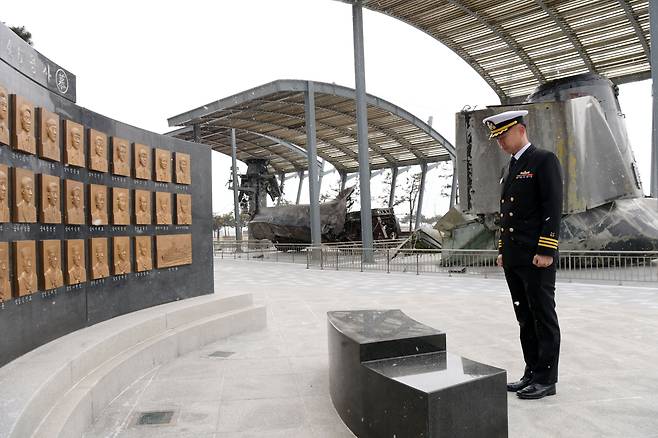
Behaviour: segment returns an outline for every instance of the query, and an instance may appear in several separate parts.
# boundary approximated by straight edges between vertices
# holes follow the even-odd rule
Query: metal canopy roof
[[[236,128],[238,156],[241,161],[254,157],[270,159],[270,170],[277,173],[284,173],[305,170],[308,166],[306,158],[305,97],[309,82],[300,80],[278,80],[217,101],[168,119],[169,126],[186,126],[169,134],[190,141],[194,141],[193,125],[200,124],[200,142],[211,146],[215,150],[231,156],[230,129]],[[443,137],[426,123],[404,110],[382,99],[367,95],[370,167],[374,169],[450,160],[455,148]],[[333,165],[338,171],[350,173],[358,171],[358,147],[356,127],[355,89],[313,81],[313,88],[315,92],[317,155]]]
[[[447,46],[472,66],[495,91],[504,104],[526,96],[538,85],[551,80],[586,72],[598,73],[618,83],[623,83],[650,78],[650,47],[649,0],[359,0],[364,7],[392,16],[423,31]],[[348,3],[355,3],[351,0],[338,0]]]

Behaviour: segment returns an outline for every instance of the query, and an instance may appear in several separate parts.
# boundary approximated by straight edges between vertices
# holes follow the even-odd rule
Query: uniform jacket
[[[501,179],[500,225],[499,253],[503,255],[503,263],[505,267],[531,265],[535,254],[551,256],[557,258],[563,192],[561,166],[554,153],[530,145],[511,169],[507,166]]]

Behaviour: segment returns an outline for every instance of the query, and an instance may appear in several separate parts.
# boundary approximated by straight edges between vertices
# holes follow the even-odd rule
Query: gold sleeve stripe
[[[496,134],[509,128],[512,126],[513,126],[519,122],[515,120],[515,121],[512,122],[508,124],[497,128],[493,130],[491,130],[491,134]]]
[[[538,246],[541,246],[553,249],[558,249],[558,246],[556,245],[546,243],[542,242],[539,242]]]
[[[542,237],[541,238],[540,236],[539,241],[543,241],[551,243],[553,243],[557,244],[558,242],[558,240],[550,238]]]

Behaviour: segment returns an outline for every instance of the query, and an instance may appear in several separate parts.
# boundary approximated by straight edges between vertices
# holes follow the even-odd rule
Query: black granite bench
[[[330,393],[334,406],[344,422],[358,438],[405,438],[409,437],[490,438],[507,437],[507,408],[506,371],[447,353],[445,334],[412,319],[399,310],[364,310],[360,311],[328,311]]]

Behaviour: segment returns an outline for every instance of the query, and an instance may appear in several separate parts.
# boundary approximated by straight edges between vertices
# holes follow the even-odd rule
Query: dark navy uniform
[[[517,162],[505,169],[501,182],[499,254],[502,254],[505,275],[511,294],[515,312],[520,328],[520,338],[526,365],[525,376],[532,376],[533,381],[543,384],[557,383],[557,376],[560,340],[560,331],[555,306],[555,282],[563,192],[560,162],[553,153],[530,145],[522,154]],[[538,268],[532,264],[534,254],[553,256],[553,264],[546,268]]]

